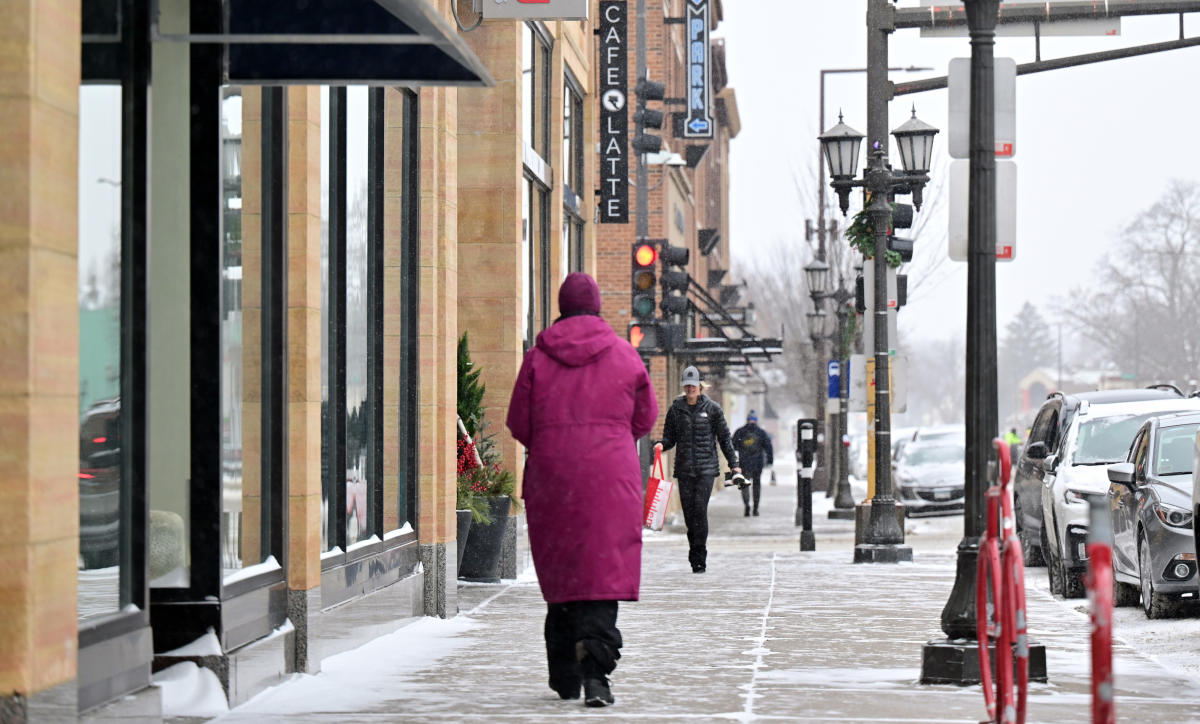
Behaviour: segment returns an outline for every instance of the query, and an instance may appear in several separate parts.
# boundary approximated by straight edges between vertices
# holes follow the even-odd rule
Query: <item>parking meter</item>
[[[818,442],[817,435],[817,419],[804,418],[797,421],[797,447],[796,451],[797,469],[797,502],[796,525],[801,526],[800,551],[815,551],[815,539],[812,528],[812,480],[815,467]]]
[[[813,419],[800,419],[798,423],[797,450],[797,461],[804,475],[810,479],[813,475],[815,464],[818,441],[817,440],[816,427],[817,421]]]

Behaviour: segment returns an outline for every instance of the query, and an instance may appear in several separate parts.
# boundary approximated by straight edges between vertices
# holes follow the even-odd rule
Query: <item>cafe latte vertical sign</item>
[[[600,223],[628,223],[629,210],[628,153],[628,84],[627,5],[626,0],[601,0],[599,11],[600,60],[599,64],[600,140]]]

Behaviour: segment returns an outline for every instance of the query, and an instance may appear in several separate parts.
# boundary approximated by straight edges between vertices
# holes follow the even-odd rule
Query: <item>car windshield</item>
[[[911,465],[923,465],[960,462],[964,459],[964,447],[958,445],[914,446],[906,447],[904,454],[904,463]]]
[[[1192,471],[1194,442],[1200,423],[1161,427],[1156,443],[1155,458],[1155,471],[1160,476],[1190,474]]]
[[[1166,414],[1167,411],[1157,411],[1138,415],[1114,415],[1086,421],[1081,423],[1079,428],[1072,463],[1078,465],[1109,464],[1124,461],[1128,452],[1133,438],[1141,426],[1148,418],[1158,415]]]

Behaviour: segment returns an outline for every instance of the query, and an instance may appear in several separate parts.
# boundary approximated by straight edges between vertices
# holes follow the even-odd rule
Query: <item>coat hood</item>
[[[537,335],[536,347],[560,364],[571,367],[579,367],[592,362],[607,353],[614,345],[620,341],[612,329],[601,317],[588,314],[561,319]]]

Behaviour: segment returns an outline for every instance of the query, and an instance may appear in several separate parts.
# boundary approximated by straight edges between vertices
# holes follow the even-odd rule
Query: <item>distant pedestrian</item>
[[[601,301],[598,285],[589,275],[577,272],[567,276],[559,290],[560,318],[538,335],[535,346],[525,355],[511,398],[506,427],[529,451],[522,483],[532,558],[548,609],[544,630],[551,688],[563,699],[578,699],[582,685],[586,705],[599,707],[614,703],[608,676],[615,668],[623,640],[616,625],[619,600],[635,601],[639,598],[643,491],[641,469],[635,441],[650,432],[658,415],[657,401],[645,367],[637,352],[600,317]]]
[[[734,445],[738,452],[743,474],[750,480],[750,486],[741,488],[745,516],[758,516],[761,490],[761,477],[764,467],[773,465],[773,450],[770,436],[757,423],[757,417],[754,410],[750,410],[745,424],[732,435]],[[751,494],[754,503],[751,509]]]
[[[673,470],[679,484],[679,492],[689,544],[689,561],[695,574],[706,570],[708,524],[707,509],[715,478],[719,474],[718,444],[732,472],[740,473],[738,454],[731,441],[729,429],[720,406],[702,393],[702,383],[697,367],[689,366],[684,371],[682,381],[684,395],[677,397],[667,412],[661,440],[654,445],[657,450],[669,450],[678,445]]]
[[[1004,440],[1009,448],[1011,461],[1015,461],[1019,458],[1022,441],[1015,427],[1005,433]]]

